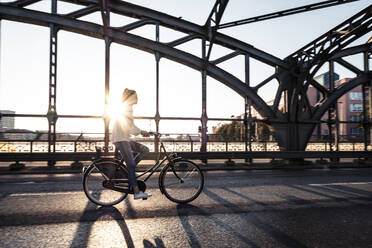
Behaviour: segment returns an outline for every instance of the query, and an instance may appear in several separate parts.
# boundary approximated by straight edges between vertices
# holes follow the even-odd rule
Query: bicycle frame
[[[204,183],[204,178],[201,170],[195,163],[177,156],[176,152],[167,152],[164,143],[160,140],[159,152],[157,152],[155,157],[156,161],[150,168],[136,175],[136,179],[144,177],[144,180],[138,180],[138,189],[144,192],[147,187],[145,182],[156,172],[160,172],[158,176],[159,190],[170,200],[177,203],[187,203],[197,198],[202,191]],[[83,171],[83,183],[84,191],[89,200],[99,205],[111,205],[116,204],[124,199],[129,194],[134,194],[134,189],[129,186],[128,171],[123,157],[113,156],[106,154],[102,156],[99,153],[99,149],[97,149],[97,156],[90,165],[84,166]],[[180,185],[184,183],[194,171],[196,172],[194,179],[190,177],[190,182],[195,182],[197,183],[191,192],[193,194],[188,198],[180,198],[172,193],[174,190],[172,185]],[[103,201],[100,199],[100,195],[95,194],[95,192],[107,189],[123,193],[119,198],[113,200],[109,198]],[[103,175],[102,177],[93,175],[91,180],[91,172]],[[97,188],[89,184],[92,180]],[[161,134],[155,133],[156,137],[160,137]],[[185,183],[183,187],[190,188]],[[177,178],[174,182],[174,176]],[[171,190],[169,191],[169,186]]]
[[[175,153],[171,152],[173,153],[168,153],[166,150],[164,145],[162,141],[160,141],[160,150],[157,155],[156,163],[150,168],[148,169],[144,172],[137,176],[136,177],[137,179],[142,177],[143,176],[148,173],[150,173],[143,181],[145,182],[155,173],[157,169],[163,165],[165,161],[171,162],[173,159],[171,155]],[[124,167],[127,167],[124,165],[124,161],[122,158],[120,161],[120,165]],[[161,160],[161,157],[163,154],[164,158]],[[121,179],[113,179],[116,180],[123,180]],[[160,159],[161,161],[159,164]]]

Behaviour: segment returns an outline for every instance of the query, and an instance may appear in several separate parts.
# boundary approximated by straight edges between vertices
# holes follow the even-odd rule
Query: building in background
[[[34,130],[21,129],[15,128],[15,117],[11,116],[12,117],[6,116],[1,116],[1,115],[5,114],[9,115],[13,115],[17,112],[9,110],[0,110],[0,135],[0,140],[23,141],[48,141],[48,130],[40,130],[32,131]],[[97,140],[101,138],[95,137],[83,136],[83,134],[73,134],[57,133],[57,140],[62,141],[73,141],[78,139],[83,140]]]
[[[322,96],[320,93],[320,91],[315,88],[311,85],[310,85],[307,91],[307,95],[311,106],[315,106],[316,104],[322,100]],[[315,128],[312,137],[313,140],[320,140],[324,138],[322,137],[328,137],[329,131],[328,126],[325,124],[318,124]],[[315,77],[314,76],[314,80],[328,89],[329,87],[329,80],[330,76],[329,72],[327,72],[322,74]],[[328,113],[324,114],[321,120],[325,121],[328,120]],[[339,80],[339,75],[336,73],[334,73],[334,79],[335,81]],[[335,86],[336,88],[336,83]]]
[[[364,130],[362,126],[363,116],[363,97],[362,86],[358,86],[353,89],[338,99],[338,104],[337,108],[338,112],[338,117],[339,121],[346,121],[357,122],[355,123],[340,123],[339,133],[341,137],[347,140],[356,138],[364,136]],[[350,78],[345,78],[336,82],[336,85],[339,86],[351,80]],[[368,97],[366,92],[366,94],[366,100]]]
[[[363,136],[364,133],[363,128],[360,122],[363,120],[363,95],[361,86],[358,86],[353,89],[338,99],[335,108],[335,119],[341,122],[356,122],[354,123],[340,123],[338,131],[341,139],[345,141],[359,139]],[[318,124],[313,133],[312,140],[328,139],[329,129],[326,123]],[[313,106],[322,100],[322,96],[318,90],[311,86],[310,86],[307,92],[307,94],[310,104]],[[314,78],[319,83],[327,88],[329,84],[329,71]],[[344,78],[339,80],[339,75],[335,73],[335,88],[339,87],[352,79],[350,78]],[[328,112],[326,112],[321,120],[328,121]],[[335,135],[336,129],[336,125],[332,125],[332,131]]]
[[[15,124],[14,117],[1,117],[0,120],[0,132],[12,129],[14,129]],[[15,111],[5,110],[0,110],[0,115],[3,114],[15,114]]]
[[[0,138],[6,140],[33,140],[35,136],[34,132],[29,130],[23,129],[15,129],[15,117],[3,116],[1,116],[0,121]],[[7,110],[0,110],[0,115],[6,114],[10,114],[14,115],[16,113],[15,111]]]
[[[325,73],[319,75],[315,77],[314,76],[314,80],[318,82],[320,84],[326,87],[327,88],[328,88],[330,75],[329,72],[325,72]],[[338,81],[340,77],[339,76],[337,73],[334,73],[334,80],[337,81]]]

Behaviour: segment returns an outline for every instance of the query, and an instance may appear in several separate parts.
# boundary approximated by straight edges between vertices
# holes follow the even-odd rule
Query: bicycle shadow
[[[92,228],[95,222],[102,219],[107,220],[116,220],[116,222],[120,228],[125,240],[127,247],[134,247],[134,245],[130,232],[123,216],[118,209],[112,206],[106,207],[99,207],[93,210],[87,206],[93,203],[88,203],[86,208],[83,214],[79,220],[79,225],[75,233],[74,238],[71,243],[70,247],[87,247],[90,235],[92,231]]]

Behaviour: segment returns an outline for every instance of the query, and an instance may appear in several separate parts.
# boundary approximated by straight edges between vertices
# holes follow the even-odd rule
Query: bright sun
[[[119,102],[109,101],[108,105],[107,106],[107,114],[111,120],[114,120],[118,118],[123,115],[124,111],[125,113],[125,108],[123,103]]]

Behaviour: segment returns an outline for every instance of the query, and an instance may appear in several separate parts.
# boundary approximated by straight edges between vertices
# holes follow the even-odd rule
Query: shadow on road
[[[351,195],[355,195],[361,197],[372,197],[372,192],[367,190],[356,188],[344,185],[330,185],[329,188],[336,189],[340,191],[344,192]]]
[[[48,174],[43,175],[18,175],[7,176],[6,178],[2,177],[0,180],[0,189],[2,193],[7,192],[13,194],[22,193],[20,194],[29,193],[45,193],[74,192],[81,192],[81,176],[79,175]]]
[[[184,229],[189,239],[190,246],[193,247],[201,247],[201,246],[195,233],[193,230],[189,220],[189,216],[194,214],[198,214],[204,211],[192,205],[177,205],[177,210],[179,218]]]
[[[269,206],[269,204],[256,200],[241,193],[236,191],[229,188],[225,188],[222,190],[226,190],[225,191],[235,195],[241,198],[249,201],[254,203],[258,205],[265,206]]]
[[[199,241],[196,233],[193,229],[193,225],[192,225],[190,217],[192,216],[201,215],[219,226],[227,232],[231,234],[239,239],[251,247],[259,247],[255,243],[232,228],[231,226],[212,215],[212,213],[207,212],[204,210],[192,205],[187,204],[183,205],[178,205],[177,208],[178,215],[182,225],[189,239],[190,247],[202,247]]]
[[[372,193],[372,192],[367,191],[363,191],[355,189],[351,189],[348,187],[343,186],[339,185],[335,186],[326,186],[318,187],[316,188],[304,185],[291,185],[290,187],[294,189],[312,194],[327,198],[333,201],[338,202],[342,201],[343,202],[349,202],[353,199],[365,199],[371,197]]]
[[[87,247],[92,228],[95,222],[101,220],[115,220],[119,226],[121,230],[128,248],[135,247],[130,232],[123,215],[117,208],[111,206],[109,207],[95,207],[94,203],[88,202],[83,214],[79,220],[79,225],[70,246],[71,248],[76,247]],[[146,248],[164,248],[165,246],[163,242],[160,238],[156,237],[155,240],[155,245],[148,240],[143,240],[143,246]],[[125,199],[126,207],[126,214],[129,218],[134,219],[137,217],[136,211],[133,208],[128,198]]]
[[[241,216],[247,223],[247,225],[253,225],[274,239],[279,243],[287,247],[296,247],[298,248],[303,247],[307,247],[299,241],[270,224],[261,219],[253,213],[245,216]],[[233,212],[241,213],[245,211],[237,205],[218,195],[207,189],[205,189],[204,192],[208,197],[219,203],[227,208],[231,208]],[[220,225],[226,225],[226,229],[237,236],[243,241],[244,241],[248,244],[253,247],[259,247],[256,245],[245,236],[242,235],[231,227],[227,225],[223,222],[218,220],[218,221],[223,223],[218,224]]]
[[[155,240],[155,244],[153,244],[149,241],[147,240],[143,240],[143,244],[144,248],[165,248],[165,246],[163,242],[160,238],[156,237]]]
[[[95,221],[102,219],[116,220],[116,221],[120,228],[123,234],[127,247],[134,247],[134,245],[130,232],[123,216],[117,208],[113,207],[99,207],[92,211],[91,203],[88,203],[86,208],[84,212],[79,221],[79,225],[72,241],[70,247],[87,247],[90,235]]]

